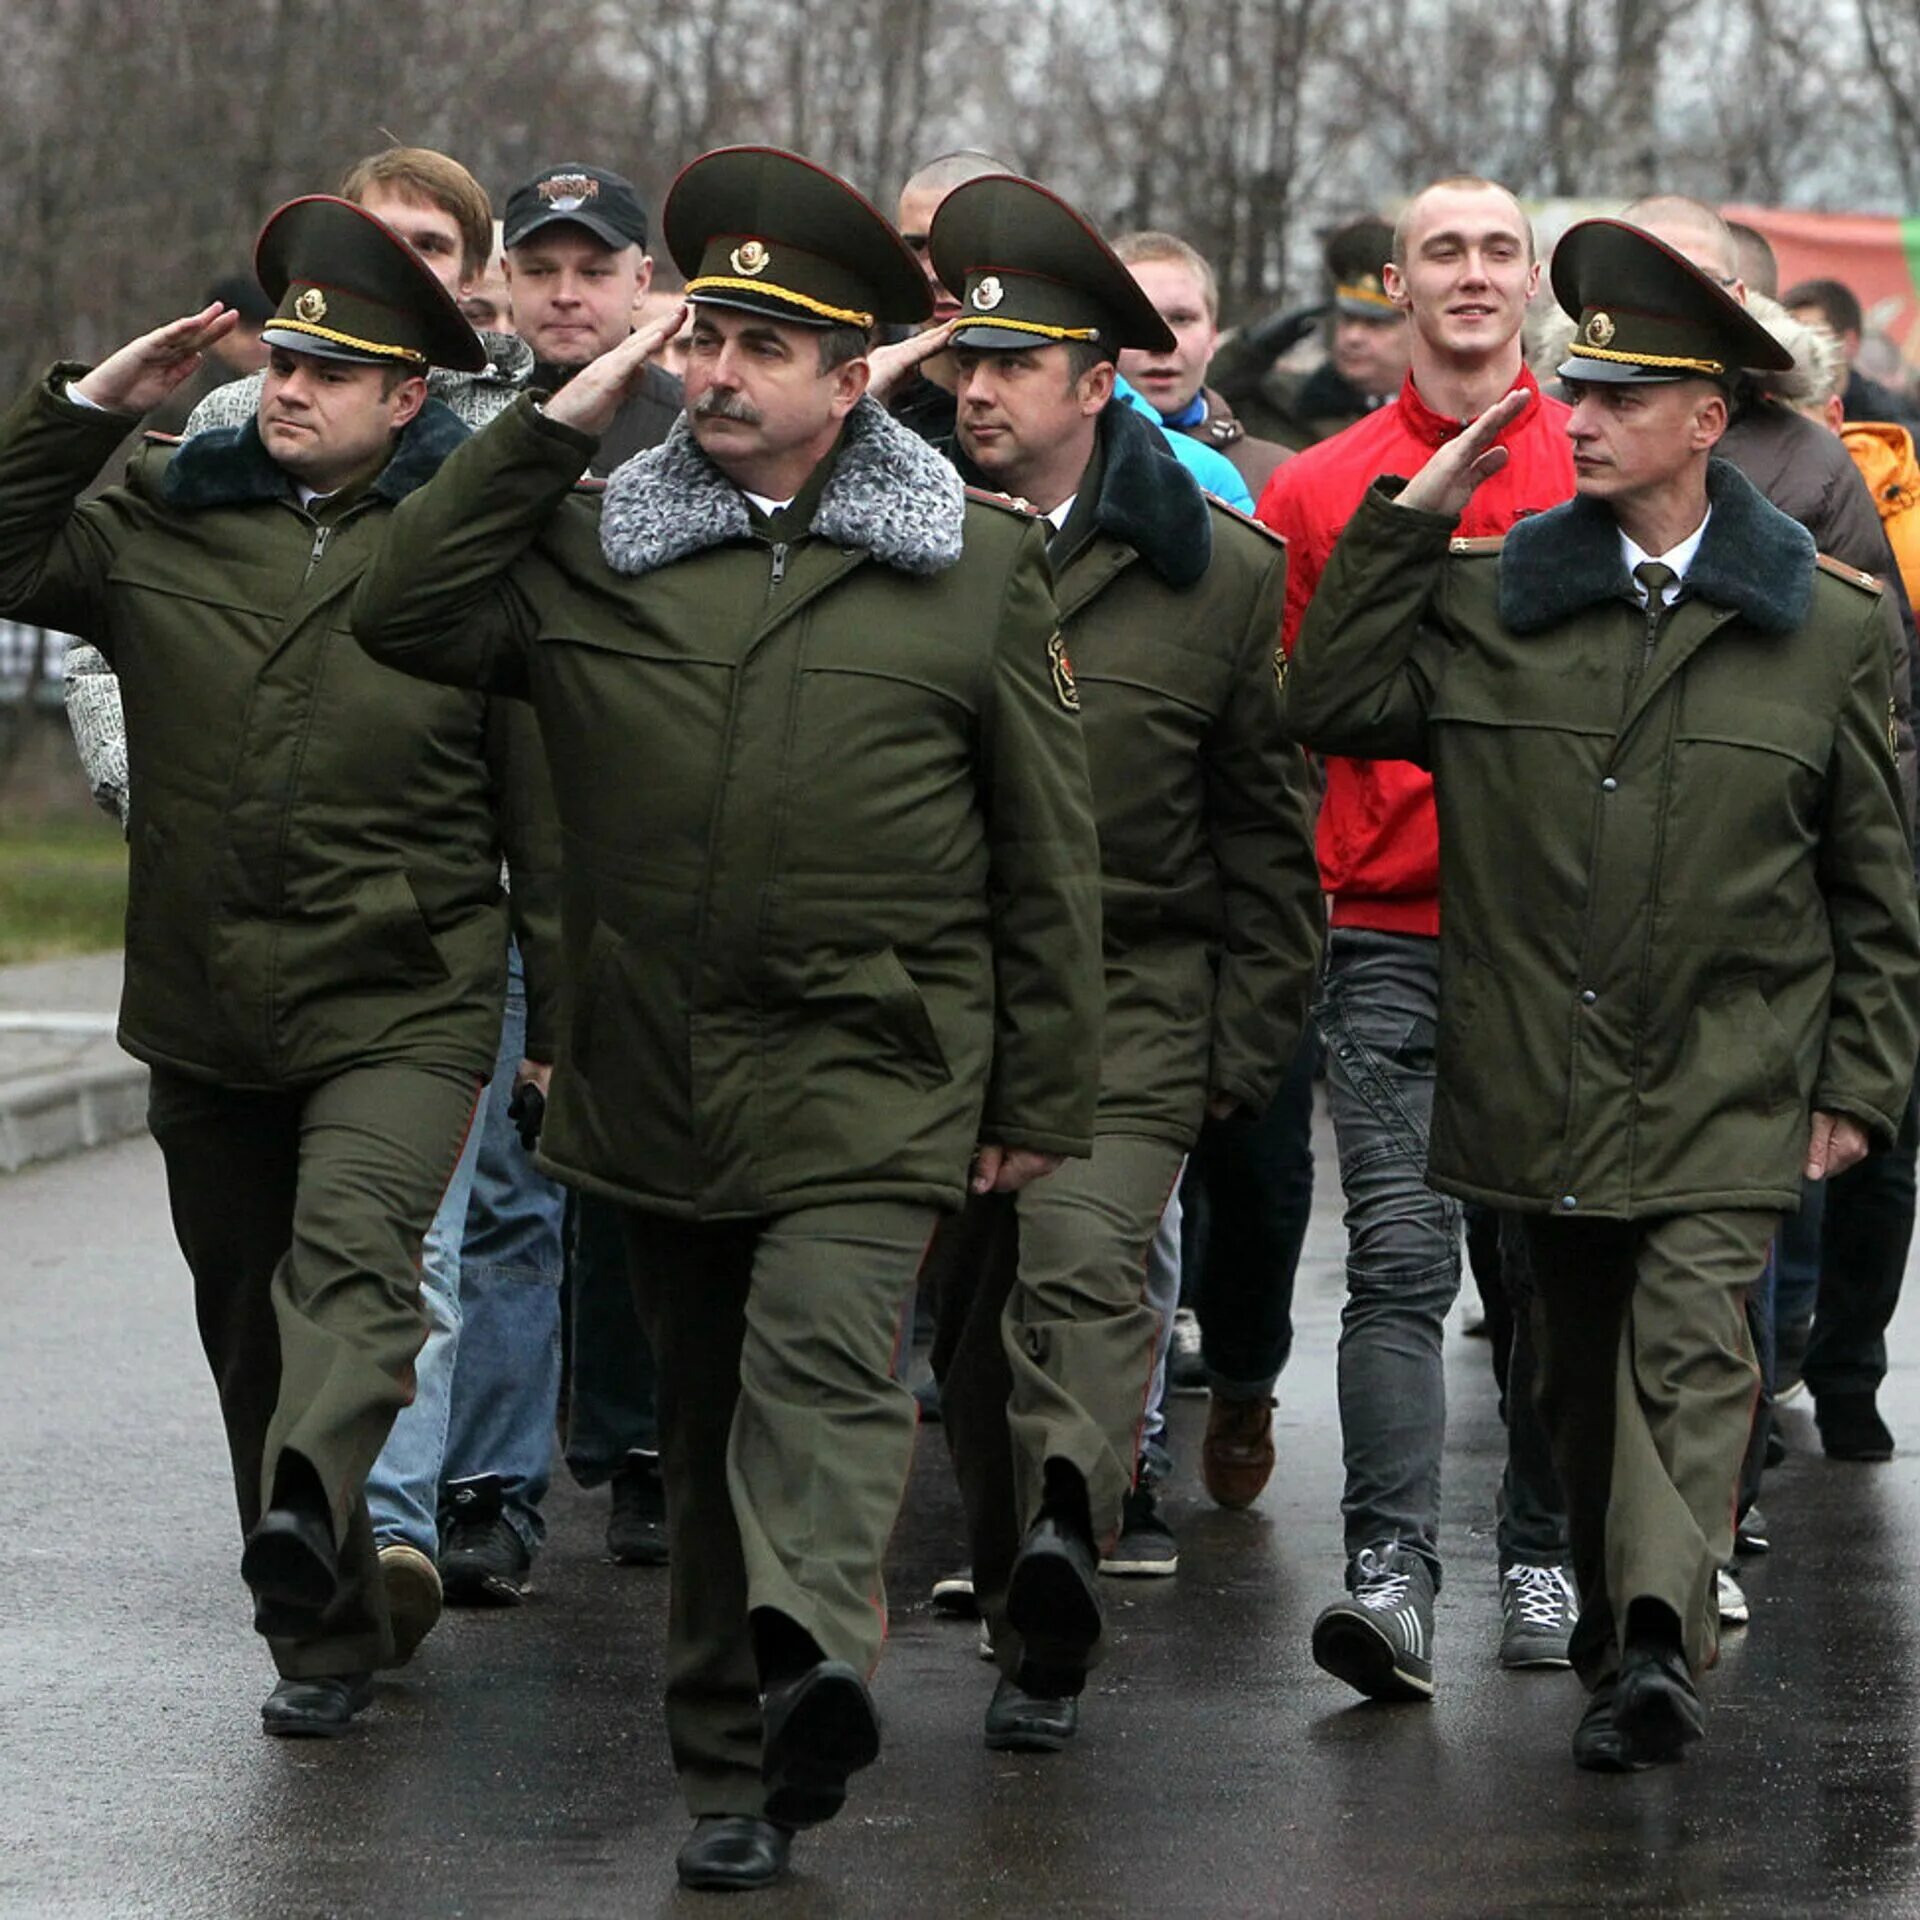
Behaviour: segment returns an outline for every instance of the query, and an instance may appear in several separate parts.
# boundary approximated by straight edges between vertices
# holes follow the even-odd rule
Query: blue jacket
[[[1242,512],[1251,515],[1255,504],[1242,476],[1226,456],[1184,434],[1165,427],[1157,410],[1117,372],[1115,378],[1116,395],[1151,421],[1160,430],[1171,451],[1191,471],[1202,489]]]

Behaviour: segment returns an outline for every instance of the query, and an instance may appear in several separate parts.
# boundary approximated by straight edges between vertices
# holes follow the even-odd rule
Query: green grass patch
[[[118,826],[103,815],[94,820],[61,819],[0,829],[0,964],[12,964],[117,948],[122,944],[127,887],[127,848]]]

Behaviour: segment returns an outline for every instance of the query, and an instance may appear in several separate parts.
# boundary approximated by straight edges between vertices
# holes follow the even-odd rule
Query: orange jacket
[[[1840,434],[1874,499],[1899,568],[1906,595],[1920,618],[1920,462],[1911,433],[1903,426],[1881,422],[1847,422]]]

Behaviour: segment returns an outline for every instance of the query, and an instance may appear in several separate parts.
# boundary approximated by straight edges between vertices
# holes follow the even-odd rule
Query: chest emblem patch
[[[1081,705],[1070,657],[1067,652],[1064,635],[1057,633],[1048,641],[1048,655],[1054,689],[1061,706],[1068,711],[1078,713]]]

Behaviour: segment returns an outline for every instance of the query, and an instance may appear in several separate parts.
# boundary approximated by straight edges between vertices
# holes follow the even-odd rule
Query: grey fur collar
[[[837,456],[810,527],[815,535],[912,575],[934,575],[952,566],[961,556],[965,509],[965,489],[955,469],[869,398],[863,398],[847,420]],[[629,576],[641,576],[731,540],[750,537],[750,522],[745,498],[701,450],[683,413],[663,444],[624,461],[607,480],[601,515],[601,545],[609,567]]]
[[[1685,583],[1685,596],[1737,611],[1750,626],[1769,635],[1790,632],[1803,623],[1810,610],[1816,549],[1807,529],[1771,505],[1740,472],[1723,460],[1709,462],[1707,488],[1712,515]],[[1499,559],[1499,609],[1505,626],[1518,633],[1540,632],[1608,599],[1636,599],[1622,556],[1617,522],[1601,503],[1577,496],[1554,509],[1522,520],[1506,535]]]

